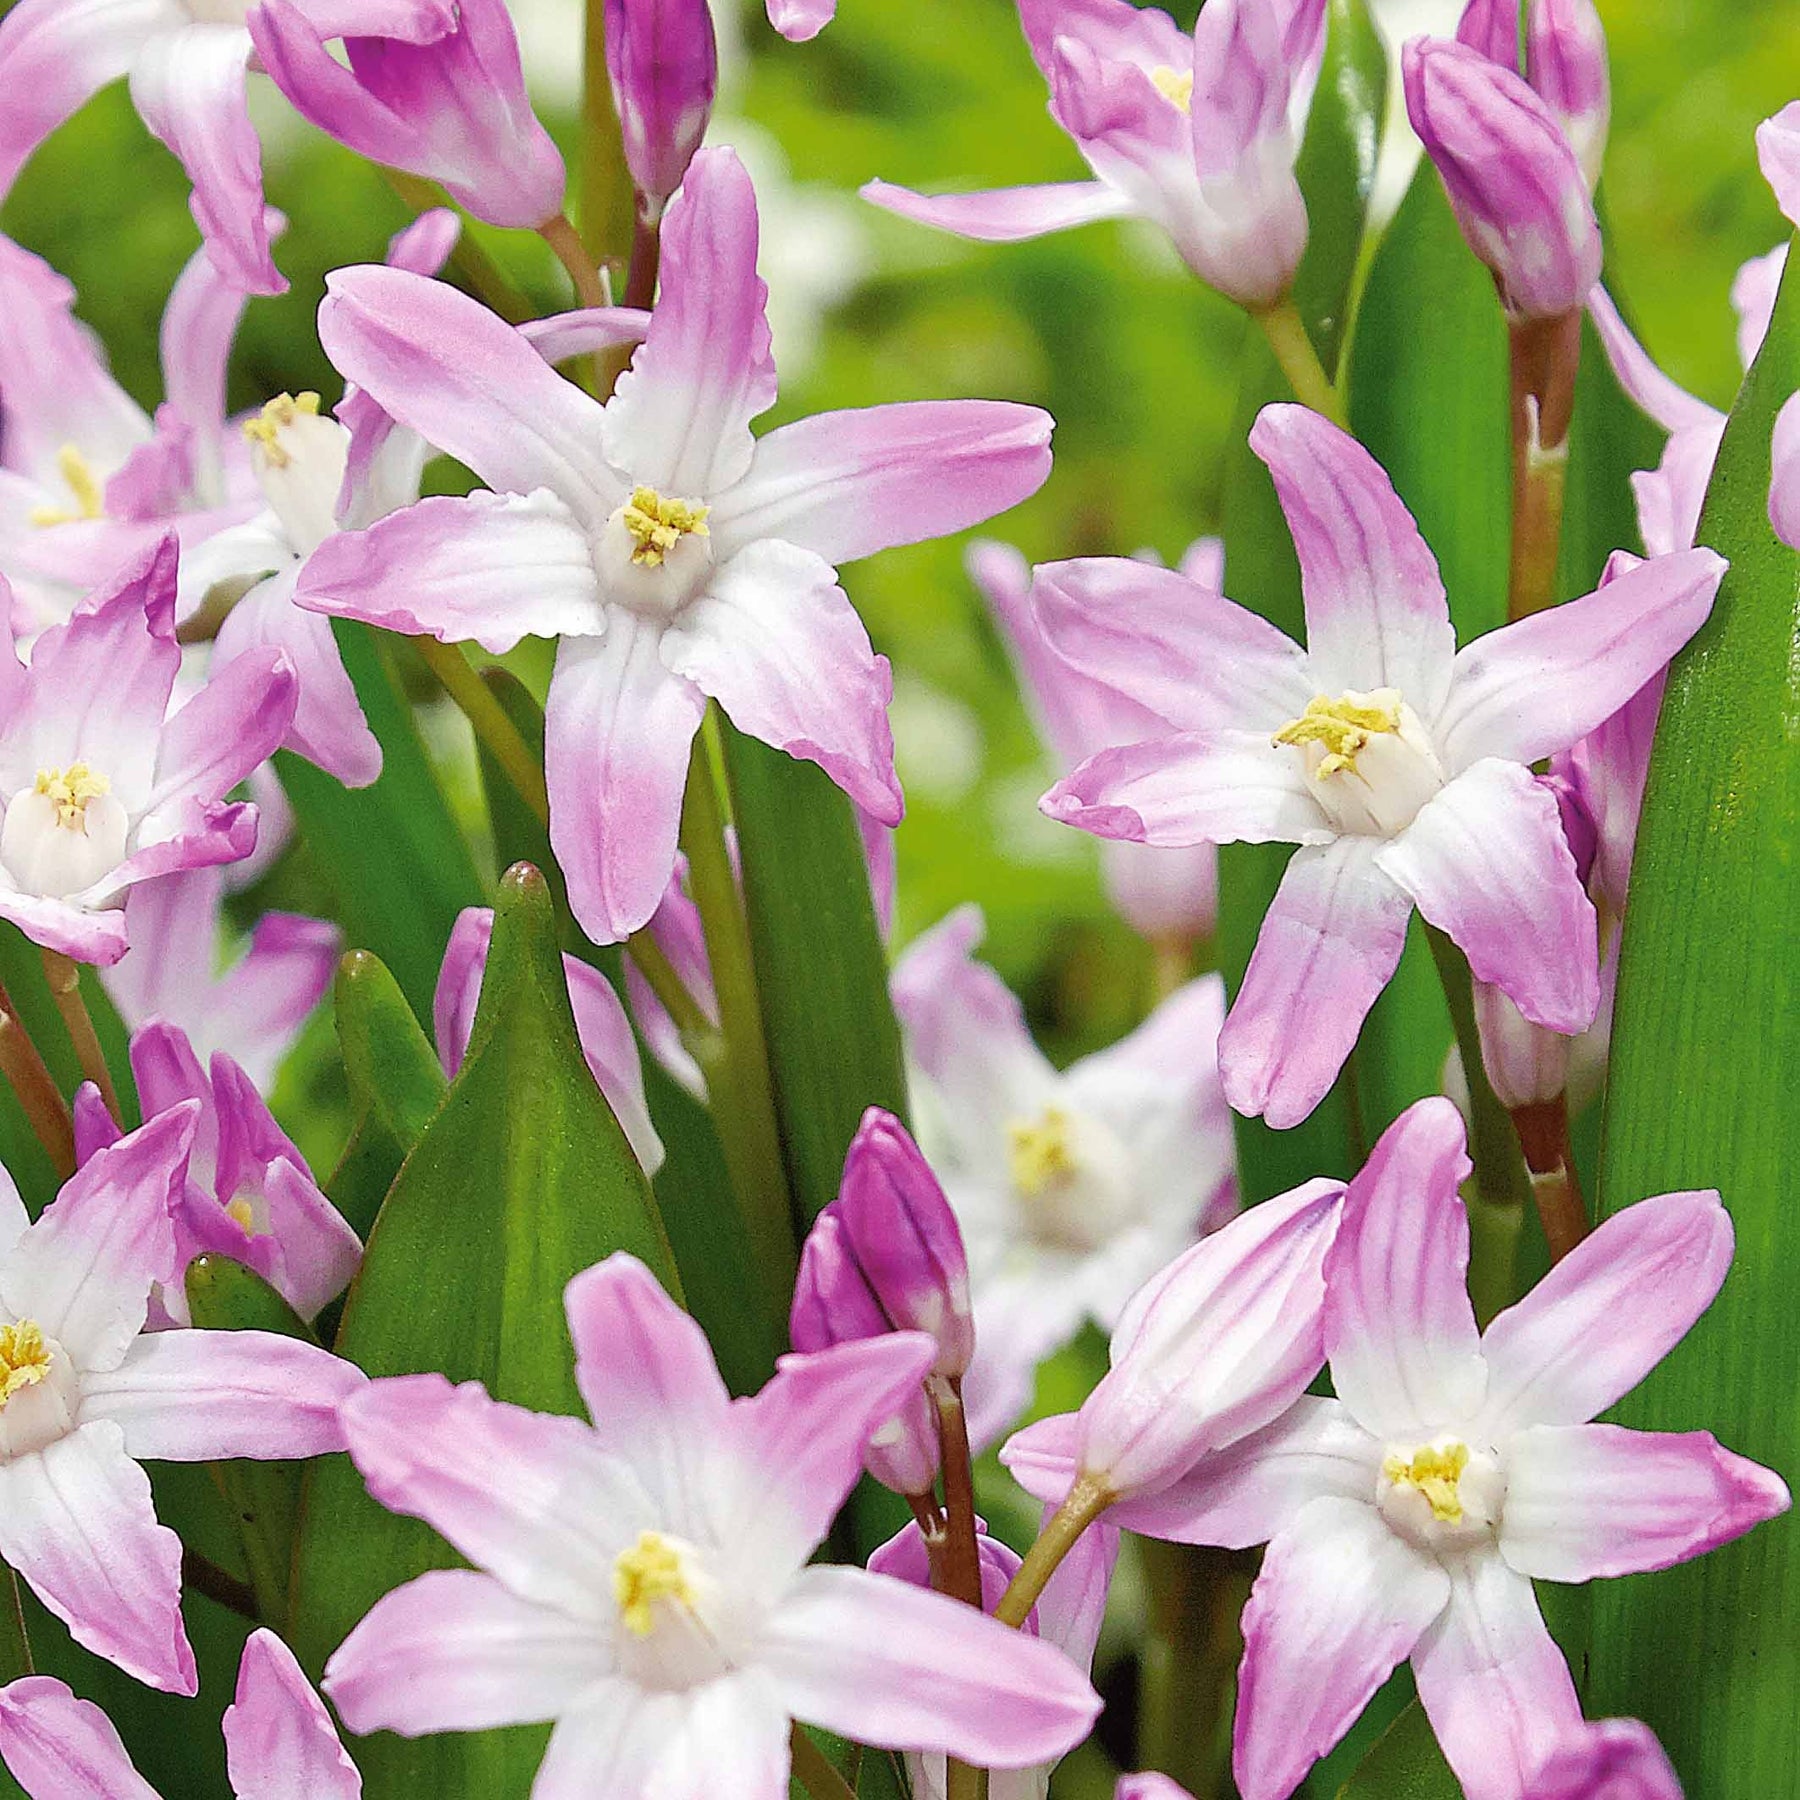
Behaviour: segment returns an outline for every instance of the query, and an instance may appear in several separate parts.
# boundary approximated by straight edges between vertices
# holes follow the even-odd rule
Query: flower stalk
[[[602,308],[611,304],[607,282],[566,214],[559,214],[538,227],[539,233],[570,277],[578,301],[583,308]]]
[[[1324,369],[1296,306],[1291,299],[1284,299],[1269,307],[1255,310],[1252,315],[1264,333],[1274,355],[1297,400],[1339,426],[1348,426],[1342,397]]]
[[[5,988],[0,985],[0,1070],[13,1090],[26,1117],[61,1181],[68,1178],[76,1169],[70,1110]]]
[[[1589,1234],[1590,1222],[1571,1148],[1566,1094],[1554,1099],[1516,1108],[1511,1117],[1530,1177],[1532,1189],[1553,1260],[1560,1261]]]
[[[856,1800],[855,1791],[804,1730],[796,1723],[791,1729],[790,1746],[793,1774],[812,1800]]]
[[[982,1578],[978,1547],[971,1450],[959,1379],[934,1377],[927,1384],[935,1411],[943,1475],[945,1525],[941,1557],[934,1568],[934,1575],[941,1575],[942,1591],[983,1611]],[[988,1790],[987,1772],[952,1760],[947,1764],[947,1800],[984,1800]]]
[[[1514,318],[1509,324],[1511,391],[1513,518],[1509,572],[1508,617],[1514,622],[1553,605],[1563,518],[1570,429],[1581,343],[1581,312],[1572,311],[1546,318]]]
[[[1092,1476],[1078,1476],[1064,1500],[1044,1525],[998,1605],[995,1615],[1001,1623],[1017,1628],[1023,1624],[1054,1573],[1088,1527],[1096,1521],[1112,1503],[1114,1495]]]
[[[106,1059],[80,987],[80,965],[64,954],[44,947],[42,956],[47,983],[74,1048],[84,1079],[93,1082],[115,1124],[123,1125],[121,1105]]]

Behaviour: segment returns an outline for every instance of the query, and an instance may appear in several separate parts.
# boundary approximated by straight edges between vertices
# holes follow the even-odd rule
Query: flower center
[[[659,1603],[670,1602],[692,1615],[697,1599],[690,1558],[678,1544],[656,1531],[644,1530],[634,1544],[619,1553],[614,1564],[614,1589],[624,1627],[636,1637],[648,1638],[656,1628]]]
[[[1391,1446],[1382,1462],[1376,1499],[1378,1508],[1391,1527],[1414,1544],[1430,1549],[1455,1550],[1485,1539],[1499,1520],[1505,1491],[1504,1476],[1497,1459],[1448,1434],[1425,1444]]]
[[[40,767],[32,786],[18,791],[8,805],[0,829],[0,859],[23,890],[49,898],[65,898],[91,886],[123,860],[130,821],[105,775],[79,759],[65,767]]]
[[[67,1434],[73,1426],[80,1396],[75,1372],[66,1353],[33,1319],[23,1318],[0,1326],[0,1461],[40,1450]]]
[[[1321,745],[1324,753],[1311,773],[1322,780],[1341,773],[1356,774],[1358,757],[1374,736],[1398,733],[1400,726],[1401,697],[1396,689],[1382,689],[1366,694],[1349,691],[1335,699],[1320,696],[1310,701],[1304,713],[1278,730],[1272,739],[1275,745]]]
[[[290,467],[294,457],[293,439],[299,418],[320,416],[320,398],[319,393],[308,391],[296,396],[284,393],[266,402],[257,417],[244,421],[242,427],[243,433],[261,459],[269,466],[279,469]]]
[[[1392,837],[1407,828],[1422,807],[1444,786],[1444,773],[1424,724],[1397,689],[1383,688],[1368,692],[1348,690],[1334,697],[1320,696],[1273,734],[1272,744],[1293,748],[1302,758],[1316,799],[1340,833]]]
[[[1433,1518],[1442,1523],[1460,1524],[1464,1518],[1464,1508],[1459,1488],[1460,1478],[1470,1463],[1468,1447],[1459,1441],[1453,1441],[1443,1446],[1428,1446],[1415,1450],[1408,1460],[1390,1452],[1382,1464],[1382,1475],[1395,1489],[1410,1489],[1422,1495],[1428,1504]]]
[[[630,560],[641,567],[660,568],[685,535],[708,536],[709,506],[700,502],[663,496],[651,486],[636,486],[628,503],[620,510],[619,518],[635,544]]]
[[[1080,1254],[1090,1253],[1105,1244],[1133,1213],[1132,1165],[1128,1151],[1110,1127],[1088,1115],[1051,1102],[1036,1118],[1016,1118],[1006,1124],[1008,1163],[1011,1182],[1030,1235],[1040,1243]]]
[[[1035,1120],[1014,1120],[1008,1123],[1009,1166],[1014,1186],[1023,1197],[1034,1200],[1052,1183],[1069,1179],[1080,1167],[1075,1157],[1070,1116],[1062,1107],[1051,1105]]]
[[[1169,65],[1159,65],[1150,71],[1150,79],[1157,89],[1183,113],[1190,113],[1195,78],[1191,71],[1180,71]]]
[[[284,393],[265,403],[257,417],[246,420],[242,428],[251,446],[253,468],[265,498],[298,555],[307,556],[337,530],[337,506],[347,469],[349,434],[341,424],[320,412],[320,395],[305,391],[297,396]]]
[[[42,528],[103,517],[104,508],[103,486],[97,473],[85,455],[73,444],[64,444],[57,453],[58,469],[74,501],[73,510],[47,505],[35,506],[28,515],[30,524]]]
[[[0,1410],[22,1390],[36,1386],[49,1374],[52,1360],[50,1349],[38,1324],[29,1318],[0,1328]]]
[[[61,828],[87,834],[87,814],[89,803],[108,794],[111,785],[106,776],[94,770],[84,761],[76,761],[65,770],[54,767],[42,768],[37,773],[34,786],[35,793],[48,799],[54,811],[56,824]]]
[[[696,499],[666,496],[647,484],[636,484],[627,500],[610,515],[596,546],[596,564],[606,599],[646,618],[659,621],[673,618],[705,585],[714,564],[708,521],[710,506]]]

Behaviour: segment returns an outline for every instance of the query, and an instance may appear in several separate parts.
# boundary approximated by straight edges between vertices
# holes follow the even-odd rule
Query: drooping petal
[[[1375,1691],[1445,1609],[1451,1583],[1438,1562],[1407,1544],[1386,1526],[1368,1502],[1326,1497],[1311,1501],[1271,1543],[1243,1615],[1244,1655],[1240,1666],[1232,1768],[1245,1800],[1285,1800],[1315,1762],[1338,1742]]]
[[[1452,1101],[1430,1097],[1408,1108],[1383,1135],[1350,1186],[1340,1229],[1327,1260],[1326,1342],[1335,1392],[1363,1428],[1379,1438],[1427,1440],[1445,1424],[1470,1418],[1484,1398],[1486,1375],[1468,1289],[1469,1227],[1459,1188],[1471,1169],[1464,1120]]]
[[[550,796],[552,845],[569,882],[571,909],[595,942],[620,942],[653,915],[674,870],[681,804],[692,742],[704,712],[705,698],[692,683],[672,673],[661,660],[659,627],[621,609],[613,609],[604,638],[565,640],[560,647],[546,707],[546,774]]]
[[[1694,549],[1641,562],[1584,598],[1549,608],[1477,639],[1457,656],[1451,691],[1434,733],[1448,769],[1454,774],[1489,756],[1529,764],[1566,749],[1614,714],[1657,674],[1705,621],[1727,564],[1711,550]]]
[[[872,180],[859,189],[862,199],[902,218],[976,241],[1006,243],[1022,241],[1096,221],[1127,216],[1137,210],[1128,194],[1106,182],[1094,181],[1031,185],[994,190],[927,196],[882,180]]]
[[[1284,1129],[1307,1117],[1331,1086],[1355,1042],[1363,1021],[1400,961],[1412,899],[1377,867],[1378,840],[1344,837],[1322,848],[1304,847],[1295,853],[1261,927],[1255,950],[1219,1040],[1220,1071],[1226,1097],[1235,1110]]]
[[[1251,431],[1250,447],[1269,468],[1301,562],[1310,672],[1321,694],[1398,688],[1422,718],[1433,718],[1449,688],[1455,645],[1444,589],[1435,559],[1386,474],[1362,446],[1321,416],[1300,405],[1265,406]]]
[[[1038,408],[1003,402],[970,400],[902,403],[810,415],[757,441],[748,474],[715,503],[710,523],[722,556],[761,538],[779,538],[812,552],[834,566],[898,545],[948,535],[991,518],[1035,493],[1050,473],[1051,417]]]
[[[629,1015],[610,981],[591,964],[565,955],[564,970],[583,1057],[647,1176],[656,1175],[666,1154],[646,1099],[643,1063]]]
[[[166,1692],[193,1695],[199,1684],[180,1613],[181,1540],[156,1520],[148,1477],[125,1453],[119,1427],[110,1421],[96,1419],[38,1451],[0,1462],[0,1555],[64,1623],[78,1643],[149,1685]]]
[[[1653,359],[1629,329],[1604,285],[1596,285],[1588,296],[1587,308],[1617,380],[1637,406],[1667,433],[1708,425],[1718,418],[1717,410],[1680,387]]]
[[[1755,360],[1766,338],[1785,272],[1789,246],[1783,242],[1760,257],[1751,258],[1740,267],[1731,289],[1731,302],[1738,321],[1737,340],[1741,366],[1747,369]]]
[[[595,636],[605,622],[591,550],[576,515],[553,492],[539,487],[528,494],[482,492],[423,500],[360,531],[341,532],[327,539],[306,562],[295,590],[295,603],[312,611],[360,619],[398,633],[431,635],[447,642],[474,640],[496,655],[512,648],[525,636]]]
[[[360,1774],[344,1749],[328,1714],[291,1652],[274,1633],[264,1628],[251,1633],[242,1653],[235,1697],[222,1719],[229,1778],[237,1800],[358,1800],[363,1788]]]
[[[213,987],[204,1013],[205,1027],[195,1041],[207,1048],[227,1048],[258,1087],[269,1088],[279,1063],[329,985],[342,943],[342,933],[330,922],[289,913],[270,912],[258,919],[247,952]]]
[[[303,1340],[253,1330],[188,1330],[140,1334],[117,1369],[84,1379],[82,1417],[113,1419],[121,1428],[127,1453],[137,1459],[187,1461],[299,1459],[343,1449],[344,1438],[337,1407],[367,1381],[358,1368]]]
[[[1485,1427],[1493,1437],[1527,1425],[1584,1424],[1631,1390],[1680,1341],[1713,1300],[1730,1266],[1733,1250],[1732,1224],[1716,1192],[1697,1190],[1650,1198],[1616,1212],[1548,1272],[1521,1300],[1494,1318],[1482,1340],[1490,1375]]]
[[[35,1674],[0,1687],[0,1759],[30,1800],[160,1800],[154,1789],[137,1773],[115,1727],[99,1706],[76,1697],[63,1682]]]
[[[249,296],[224,274],[204,246],[185,264],[170,293],[158,336],[166,403],[192,431],[196,489],[203,494],[223,492],[224,472],[220,459],[226,424],[226,377],[231,348]],[[267,233],[273,237],[282,222],[277,214],[268,220]]]
[[[607,1676],[612,1662],[607,1640],[592,1624],[547,1604],[521,1597],[493,1577],[476,1570],[430,1570],[386,1595],[365,1616],[329,1659],[321,1686],[351,1731],[391,1730],[408,1737],[541,1721],[557,1716],[584,1687]]]
[[[1424,1635],[1411,1656],[1419,1697],[1441,1747],[1468,1800],[1519,1800],[1531,1773],[1566,1735],[1580,1726],[1581,1713],[1567,1664],[1542,1619],[1530,1581],[1507,1566],[1498,1554],[1482,1552],[1450,1564],[1450,1599],[1441,1617]]]
[[[63,901],[44,899],[0,889],[0,917],[15,925],[31,941],[82,962],[105,966],[115,963],[127,952],[128,940],[123,913],[115,910],[93,912]]]
[[[661,293],[646,336],[604,410],[605,446],[612,465],[669,496],[708,500],[741,480],[753,462],[751,421],[773,404],[777,387],[765,310],[768,291],[756,272],[758,221],[754,191],[745,168],[731,149],[716,145],[697,153],[662,229]]]
[[[736,727],[801,759],[817,762],[857,805],[887,825],[898,824],[904,809],[893,762],[893,743],[886,710],[893,690],[887,660],[874,654],[861,620],[820,556],[774,538],[742,548],[714,573],[705,593],[685,607],[662,635],[660,654],[667,669],[719,702]]]
[[[767,0],[767,12],[771,25],[789,42],[805,42],[816,36],[835,16],[836,0]]]
[[[1553,794],[1521,764],[1486,758],[1467,769],[1430,800],[1404,832],[1376,853],[1376,867],[1411,898],[1423,916],[1461,946],[1477,979],[1502,987],[1529,1022],[1562,1033],[1580,1032],[1593,1022],[1600,1001],[1597,918],[1580,880]]]
[[[958,1601],[858,1569],[819,1567],[807,1569],[793,1585],[767,1625],[761,1656],[793,1716],[874,1746],[946,1753],[991,1768],[1023,1768],[1055,1758],[1084,1737],[1100,1708],[1097,1694],[1061,1649],[1025,1633],[1015,1632]]]

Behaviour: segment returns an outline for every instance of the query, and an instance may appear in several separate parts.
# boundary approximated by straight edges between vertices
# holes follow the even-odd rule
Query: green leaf
[[[441,1109],[420,1136],[377,1217],[361,1271],[350,1293],[336,1347],[374,1376],[440,1369],[453,1380],[481,1380],[496,1397],[537,1410],[579,1412],[561,1294],[572,1276],[620,1249],[640,1256],[672,1291],[679,1292],[671,1255],[646,1181],[582,1058],[567,994],[549,889],[534,869],[513,868],[500,885],[492,943],[469,1051]],[[448,1546],[423,1524],[389,1514],[369,1499],[347,1458],[314,1462],[307,1481],[296,1577],[296,1647],[314,1670],[379,1596],[420,1572],[456,1561]],[[371,1800],[440,1793],[500,1800],[526,1795],[546,1734],[536,1728],[405,1741],[382,1733],[356,1746]]]
[[[1794,1069],[1800,1068],[1800,679],[1800,558],[1774,538],[1767,516],[1771,430],[1778,409],[1800,382],[1800,260],[1792,256],[1771,329],[1729,420],[1698,536],[1732,562],[1708,623],[1671,669],[1635,857],[1617,1001],[1602,1166],[1603,1213],[1663,1192],[1716,1186],[1734,1216],[1738,1255],[1720,1297],[1681,1346],[1615,1411],[1622,1424],[1655,1429],[1710,1428],[1729,1447],[1790,1476],[1800,1467],[1800,1411],[1793,1396],[1800,1332],[1792,1285],[1800,1259],[1800,1158],[1795,1155]],[[1800,1636],[1800,1561],[1790,1520],[1666,1573],[1595,1584],[1590,1677],[1598,1710],[1639,1714],[1661,1735],[1690,1795],[1800,1795]]]
[[[296,755],[278,751],[275,761],[310,855],[334,891],[337,916],[350,941],[381,956],[418,1014],[428,1014],[444,945],[461,908],[485,901],[468,845],[455,823],[424,748],[405,696],[371,628],[334,619],[333,628],[369,723],[383,747],[382,775],[367,788],[351,790]]]
[[[837,1193],[844,1156],[865,1108],[877,1104],[906,1119],[908,1108],[900,1035],[887,988],[887,961],[875,915],[865,856],[851,804],[824,771],[726,727],[724,740],[746,909],[784,1148],[794,1200],[803,1220],[812,1219]]]
[[[1415,1700],[1409,1704],[1371,1749],[1357,1769],[1338,1791],[1337,1800],[1461,1800],[1462,1790],[1444,1759],[1420,1704]]]

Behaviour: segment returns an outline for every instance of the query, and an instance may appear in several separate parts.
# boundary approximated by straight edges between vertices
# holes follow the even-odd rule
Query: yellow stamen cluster
[[[1287,723],[1272,737],[1274,745],[1322,744],[1326,752],[1315,772],[1320,778],[1356,770],[1356,758],[1374,736],[1397,733],[1400,727],[1400,695],[1393,689],[1383,689],[1371,694],[1346,693],[1336,698],[1317,697],[1309,703],[1303,715]]]
[[[35,779],[35,791],[50,800],[55,808],[59,827],[86,832],[86,809],[89,801],[107,794],[110,789],[109,779],[81,760],[64,769],[53,767],[40,768]]]
[[[710,506],[698,502],[665,497],[652,487],[639,484],[619,517],[634,541],[631,562],[648,567],[659,567],[684,534],[709,536],[707,522]]]
[[[614,1590],[625,1628],[638,1637],[648,1637],[655,1625],[655,1603],[667,1599],[691,1609],[696,1598],[681,1551],[660,1533],[642,1530],[635,1544],[619,1553],[614,1564]]]
[[[1036,1197],[1052,1184],[1075,1174],[1080,1166],[1074,1148],[1072,1119],[1062,1108],[1052,1105],[1036,1121],[1012,1120],[1007,1127],[1010,1172],[1015,1189],[1026,1198]]]
[[[40,1327],[33,1321],[26,1319],[0,1328],[0,1408],[16,1393],[41,1382],[50,1371],[51,1354]]]
[[[252,1203],[248,1198],[239,1196],[227,1203],[224,1210],[247,1234],[256,1235],[254,1211]]]
[[[245,421],[242,427],[245,437],[260,447],[269,464],[277,468],[286,468],[291,461],[290,453],[280,440],[281,430],[292,426],[300,416],[316,416],[320,410],[319,393],[308,391],[295,396],[284,393],[265,403],[257,417]]]
[[[74,444],[65,444],[58,450],[57,467],[76,502],[75,511],[49,506],[34,507],[28,516],[32,526],[41,528],[103,517],[104,507],[103,487],[90,462]]]
[[[1459,1489],[1460,1477],[1471,1459],[1467,1447],[1458,1441],[1442,1446],[1428,1446],[1415,1451],[1408,1461],[1390,1453],[1383,1463],[1382,1474],[1393,1486],[1417,1490],[1428,1502],[1434,1519],[1449,1524],[1462,1523],[1464,1511]]]
[[[1167,99],[1184,113],[1190,112],[1195,77],[1191,71],[1180,71],[1168,65],[1161,65],[1150,71],[1150,78],[1155,86]]]

